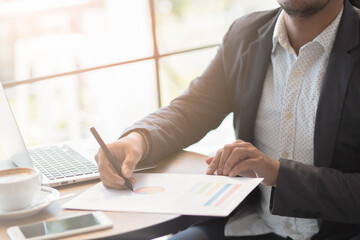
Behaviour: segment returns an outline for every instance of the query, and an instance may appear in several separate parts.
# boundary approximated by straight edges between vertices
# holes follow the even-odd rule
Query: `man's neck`
[[[299,49],[304,45],[309,42],[310,42],[324,30],[337,16],[341,10],[344,1],[338,0],[334,0],[329,3],[325,8],[316,14],[312,16],[308,17],[295,17],[288,15],[285,11],[285,15],[284,13],[286,27],[290,43],[297,54],[299,53]]]

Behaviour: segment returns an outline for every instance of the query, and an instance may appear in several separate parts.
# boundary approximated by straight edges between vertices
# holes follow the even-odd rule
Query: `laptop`
[[[88,141],[70,142],[65,142],[31,147],[27,148],[21,134],[2,85],[0,83],[0,135],[5,153],[17,167],[32,167],[36,168],[42,172],[42,185],[52,187],[100,178],[97,165],[94,159],[94,155],[99,147],[92,144]],[[150,165],[138,165],[134,171],[138,171],[157,167],[155,163]]]

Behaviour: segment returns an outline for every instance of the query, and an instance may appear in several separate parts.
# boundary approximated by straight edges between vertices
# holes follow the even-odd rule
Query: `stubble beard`
[[[306,1],[307,2],[303,2],[301,7],[296,7],[291,5],[293,4],[282,3],[279,1],[280,6],[281,6],[288,15],[299,18],[306,18],[314,15],[322,10],[329,4],[331,0],[327,0],[326,2],[320,2],[316,0],[310,3]]]

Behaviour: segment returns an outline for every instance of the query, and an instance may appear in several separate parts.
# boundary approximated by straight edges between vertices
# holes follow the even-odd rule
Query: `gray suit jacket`
[[[270,209],[273,214],[286,216],[319,219],[321,230],[313,239],[326,239],[330,235],[334,239],[349,239],[360,232],[360,48],[359,44],[360,36],[359,17],[349,2],[345,0],[344,11],[328,64],[317,110],[314,139],[314,166],[306,165],[289,159],[280,159],[280,167],[277,187],[273,189]],[[250,14],[235,21],[229,29],[217,54],[203,74],[192,82],[187,90],[169,105],[144,118],[126,130],[125,134],[140,128],[147,136],[150,143],[150,153],[145,161],[154,162],[198,141],[209,131],[217,127],[229,112],[234,112],[234,130],[237,138],[252,142],[255,121],[264,81],[271,55],[273,29],[280,9]]]

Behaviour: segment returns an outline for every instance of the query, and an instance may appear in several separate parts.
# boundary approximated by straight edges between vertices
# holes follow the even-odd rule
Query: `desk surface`
[[[173,225],[188,225],[200,219],[196,217],[181,218],[180,215],[164,214],[133,213],[117,212],[104,212],[114,223],[113,228],[95,232],[73,236],[65,239],[88,239],[105,238],[113,236],[124,236],[138,238],[145,236],[150,238],[160,236],[168,233]],[[202,155],[190,152],[181,151],[171,157],[158,162],[158,168],[146,171],[154,173],[174,173],[197,174],[204,174],[206,170],[207,166],[204,160],[206,157]],[[0,239],[9,239],[5,230],[11,226],[30,223],[47,220],[57,217],[87,211],[62,210],[60,203],[64,203],[70,199],[64,199],[58,203],[54,203],[36,215],[30,216],[26,218],[13,220],[0,220]],[[61,195],[69,193],[75,193],[75,196],[79,194],[100,181],[96,180],[94,181],[74,184],[56,188],[60,191]],[[147,232],[140,231],[148,228]],[[161,231],[160,225],[164,225]]]

